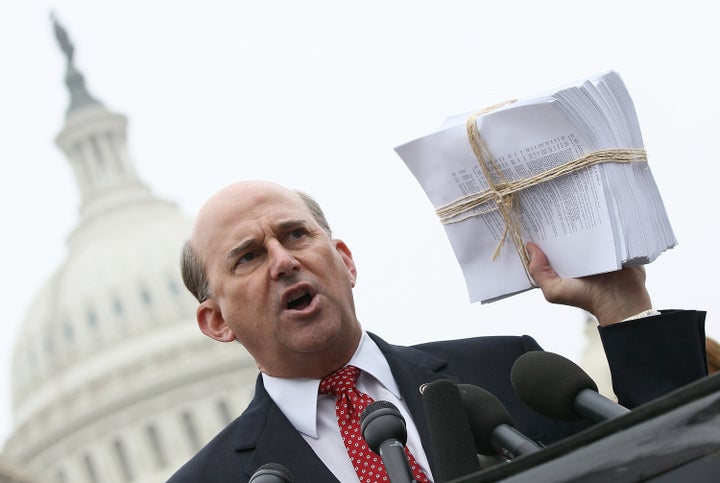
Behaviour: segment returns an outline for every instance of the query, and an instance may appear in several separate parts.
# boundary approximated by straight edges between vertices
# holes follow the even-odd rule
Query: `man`
[[[513,361],[525,351],[540,349],[531,337],[488,337],[423,344],[413,347],[392,346],[373,334],[365,334],[355,313],[352,291],[357,273],[350,249],[342,240],[334,239],[318,205],[308,196],[266,181],[249,181],[232,184],[211,197],[201,209],[183,253],[183,276],[186,286],[198,299],[197,319],[201,332],[221,342],[239,341],[254,358],[260,371],[253,401],[245,411],[171,478],[170,482],[246,482],[257,469],[268,462],[285,465],[297,481],[359,481],[337,427],[334,396],[318,395],[320,380],[349,364],[361,368],[357,387],[376,400],[388,400],[397,405],[408,423],[408,448],[425,475],[432,479],[433,460],[418,386],[441,378],[482,386],[501,399],[515,419],[518,429],[532,438],[546,443],[562,438],[578,428],[539,416],[527,408],[512,391],[509,374]],[[531,258],[530,271],[548,301],[583,308],[597,317],[620,401],[632,407],[705,375],[703,313],[692,311],[673,311],[659,315],[652,308],[642,267],[627,268],[617,272],[578,279],[560,279],[536,244],[527,244]]]

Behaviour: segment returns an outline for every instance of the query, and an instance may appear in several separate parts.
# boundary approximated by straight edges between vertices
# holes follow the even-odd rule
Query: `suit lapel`
[[[237,426],[245,428],[242,432],[236,432],[233,439],[233,447],[237,452],[246,454],[246,464],[244,470],[249,477],[262,465],[268,463],[278,463],[287,467],[294,476],[294,481],[298,483],[305,481],[338,481],[270,398],[262,383],[261,377],[257,378],[255,396],[247,409],[237,421]],[[431,444],[421,396],[418,389],[421,385],[440,379],[448,379],[460,382],[457,377],[442,373],[442,369],[446,366],[446,361],[415,348],[391,345],[373,334],[368,334],[376,343],[385,356],[404,400],[413,418],[432,469],[434,465]]]
[[[299,433],[281,412],[273,402],[269,407],[267,420],[258,440],[255,448],[244,470],[250,475],[265,463],[272,462],[284,465],[293,475],[295,482],[310,481],[337,481],[330,471],[321,461]],[[311,475],[309,481],[307,475]]]
[[[461,382],[457,376],[446,374],[442,371],[446,364],[445,360],[434,356],[413,347],[396,346],[389,344],[370,332],[370,337],[374,340],[385,356],[400,390],[402,396],[407,405],[420,436],[422,444],[431,466],[431,470],[435,472],[431,441],[421,395],[419,391],[420,386],[441,379],[448,379],[457,382]]]
[[[236,432],[232,442],[233,448],[237,453],[246,455],[243,459],[246,463],[244,469],[249,478],[260,466],[269,463],[283,464],[293,475],[294,481],[298,483],[305,481],[338,481],[332,474],[272,400],[265,389],[259,376],[256,385],[255,395],[252,402],[237,422],[237,427],[241,427],[245,430]]]

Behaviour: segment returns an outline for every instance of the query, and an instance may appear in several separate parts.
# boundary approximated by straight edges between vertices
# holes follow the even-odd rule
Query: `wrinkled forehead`
[[[308,208],[298,194],[281,186],[270,183],[254,182],[256,183],[237,183],[226,188],[217,193],[206,202],[197,215],[191,236],[191,242],[197,251],[202,252],[208,248],[219,248],[213,242],[229,236],[233,237],[249,225],[259,222],[270,222],[293,218],[313,218]]]

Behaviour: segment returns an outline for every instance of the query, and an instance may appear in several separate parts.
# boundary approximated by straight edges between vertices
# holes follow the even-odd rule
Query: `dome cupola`
[[[74,64],[74,48],[64,28],[53,18],[56,38],[67,59],[66,83],[71,96],[64,127],[55,140],[70,162],[80,194],[79,222],[68,238],[67,256],[36,295],[24,319],[14,351],[12,365],[13,433],[3,449],[5,457],[50,482],[69,483],[155,482],[164,480],[237,414],[250,398],[257,371],[251,358],[239,344],[221,345],[201,335],[194,320],[197,303],[182,285],[179,267],[180,248],[190,231],[192,221],[172,202],[156,197],[137,175],[127,147],[127,119],[111,111],[87,92],[83,76]]]

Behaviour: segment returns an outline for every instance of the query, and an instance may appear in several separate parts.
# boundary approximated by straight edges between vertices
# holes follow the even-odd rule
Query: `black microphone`
[[[597,386],[587,373],[569,359],[554,353],[542,351],[532,351],[524,354],[517,359],[511,371],[511,379],[514,389],[524,402],[537,411],[552,418],[572,421],[585,418],[597,423],[624,415],[630,410],[599,394]]]
[[[433,472],[437,481],[446,481],[464,476],[482,469],[478,458],[464,405],[457,386],[451,380],[437,380],[421,387],[423,401],[428,429],[432,446],[432,454],[435,465]]]
[[[292,483],[293,479],[292,475],[286,467],[280,464],[274,463],[269,463],[263,465],[255,471],[248,483]]]
[[[477,386],[466,384],[457,384],[467,415],[470,427],[475,441],[477,452],[483,455],[493,455],[497,453],[508,459],[527,454],[533,453],[542,449],[539,445],[515,429],[513,419],[501,401],[491,393]]]
[[[392,483],[408,483],[415,482],[409,464],[404,447],[407,440],[407,431],[404,418],[395,405],[387,401],[379,400],[369,404],[361,414],[361,432],[370,449],[381,456],[384,465],[389,478]]]

